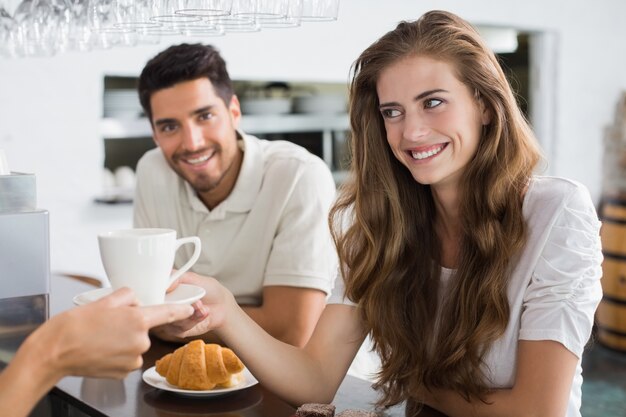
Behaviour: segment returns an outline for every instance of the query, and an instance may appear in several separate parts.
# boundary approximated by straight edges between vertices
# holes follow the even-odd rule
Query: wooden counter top
[[[226,396],[210,398],[191,398],[181,396],[154,388],[143,382],[142,377],[143,371],[153,366],[155,361],[163,355],[174,350],[178,346],[154,338],[152,346],[144,356],[143,369],[131,372],[124,380],[117,380],[76,377],[67,377],[60,381],[50,395],[55,414],[72,416],[79,415],[114,417],[169,417],[173,416],[252,417],[292,417],[296,410],[259,384]],[[333,402],[337,408],[337,412],[351,408],[373,410],[372,405],[376,399],[376,394],[368,382],[348,375],[343,382]],[[51,284],[50,305],[51,316],[73,307],[71,298],[79,293],[95,288],[84,283],[62,276],[53,276]],[[390,417],[404,416],[404,407],[398,406],[389,410],[384,414]],[[442,416],[425,410],[421,416]]]

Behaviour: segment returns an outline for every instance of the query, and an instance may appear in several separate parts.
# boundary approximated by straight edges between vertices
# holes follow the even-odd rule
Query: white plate
[[[251,374],[247,368],[244,368],[242,376],[243,376],[243,380],[236,386],[228,388],[220,388],[209,390],[189,390],[176,387],[168,383],[165,378],[158,374],[154,366],[143,372],[143,380],[149,385],[156,388],[172,392],[181,395],[195,397],[208,397],[221,396],[248,388],[257,384],[258,382],[255,377]]]
[[[191,304],[200,299],[205,295],[205,290],[202,288],[194,285],[184,284],[179,284],[177,288],[165,296],[165,304]],[[92,290],[76,295],[73,299],[74,304],[79,305],[83,305],[97,300],[112,293],[113,289],[109,287],[107,288],[100,288]]]

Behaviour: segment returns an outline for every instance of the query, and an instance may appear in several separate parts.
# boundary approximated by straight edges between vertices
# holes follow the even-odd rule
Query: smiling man
[[[333,285],[337,262],[327,222],[328,211],[336,193],[331,172],[321,159],[291,142],[262,140],[244,133],[239,128],[241,110],[223,59],[212,45],[182,44],[164,50],[147,63],[139,79],[139,94],[141,103],[152,124],[154,140],[158,147],[142,156],[137,168],[137,189],[134,210],[134,227],[161,227],[176,229],[179,237],[197,235],[202,239],[202,254],[192,269],[195,273],[216,278],[231,291],[247,313],[274,337],[301,347],[310,336]],[[162,338],[173,341],[175,330],[165,326],[155,332]],[[175,266],[179,268],[190,255],[184,246],[178,251]]]

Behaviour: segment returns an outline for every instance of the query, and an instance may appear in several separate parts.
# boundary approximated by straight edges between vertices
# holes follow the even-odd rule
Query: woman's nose
[[[418,140],[426,136],[430,132],[430,128],[426,120],[422,115],[415,113],[407,113],[405,116],[405,120],[404,124],[403,135],[404,139],[411,140]]]

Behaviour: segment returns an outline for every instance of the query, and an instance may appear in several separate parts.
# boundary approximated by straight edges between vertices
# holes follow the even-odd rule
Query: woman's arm
[[[70,375],[122,378],[129,372],[141,366],[143,353],[150,347],[148,328],[188,317],[194,312],[189,305],[162,305],[137,308],[135,295],[128,288],[124,288],[96,302],[70,310],[52,318],[41,326],[25,340],[8,366],[0,375],[0,416],[24,417],[46,392],[65,376]]]
[[[45,358],[40,355],[30,355],[31,349],[25,343],[4,371],[0,375],[0,415],[7,416],[26,416],[39,400],[62,378],[62,374],[47,363]]]
[[[480,417],[484,416],[495,417],[514,417],[518,416],[531,417],[560,417],[565,416],[572,383],[578,359],[575,355],[558,342],[552,341],[531,341],[521,340],[518,345],[518,356],[514,386],[510,389],[497,390],[487,395],[485,404],[476,398],[468,402],[459,394],[448,390],[444,390],[426,393],[426,404],[452,417]]]
[[[195,306],[198,310],[194,318],[176,324],[179,328],[177,336],[184,337],[203,334],[212,330],[231,348],[233,349],[255,376],[266,387],[287,401],[296,404],[311,402],[327,403],[332,400],[365,336],[356,308],[351,306],[333,304],[326,306],[309,341],[304,348],[298,348],[279,341],[266,332],[238,306],[232,294],[216,280],[192,274],[185,274],[180,281],[204,287],[207,292],[200,305]]]

